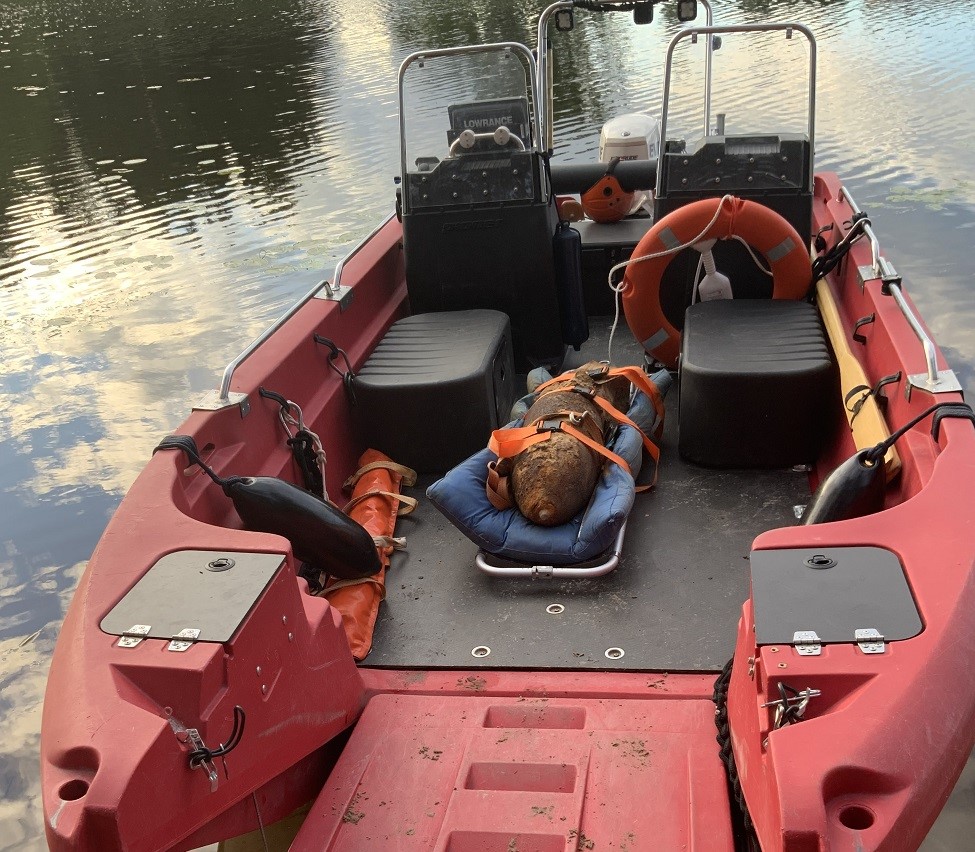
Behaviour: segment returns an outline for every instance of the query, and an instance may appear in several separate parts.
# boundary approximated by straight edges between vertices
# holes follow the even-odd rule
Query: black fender
[[[364,528],[334,505],[312,493],[281,479],[271,477],[232,477],[221,483],[224,491],[232,501],[246,529],[280,535],[289,540],[296,558],[340,579],[357,579],[367,577],[380,571],[381,563],[372,537]]]
[[[881,452],[879,459],[874,459],[874,449],[866,449],[858,452],[837,466],[820,484],[803,514],[802,525],[809,525],[853,518],[875,513],[883,509],[886,483],[886,476]]]

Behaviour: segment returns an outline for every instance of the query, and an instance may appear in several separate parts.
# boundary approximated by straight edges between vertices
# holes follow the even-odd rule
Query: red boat
[[[69,608],[54,656],[42,721],[42,778],[47,837],[52,850],[183,850],[256,831],[306,808],[292,850],[833,850],[915,850],[927,834],[975,744],[975,680],[965,674],[975,649],[975,417],[865,217],[836,175],[814,172],[815,37],[799,23],[723,26],[690,24],[673,38],[666,59],[663,111],[655,132],[606,134],[603,162],[566,166],[552,160],[551,48],[582,16],[634,5],[560,1],[542,13],[537,52],[513,43],[422,51],[400,68],[402,171],[396,211],[225,371],[222,384],[153,455],[106,529]],[[608,353],[665,411],[657,464],[637,447],[634,463],[600,456],[595,496],[562,527],[539,527],[485,502],[485,469],[528,374],[556,374],[605,357]],[[808,43],[809,89],[804,133],[729,132],[710,115],[710,60],[717,38],[802,38]],[[674,52],[694,41],[705,53],[704,131],[696,143],[667,138]],[[530,421],[531,442],[554,439],[580,420],[565,412],[560,421]],[[605,437],[618,451],[634,407]],[[653,17],[650,3],[635,3],[637,23]],[[692,21],[695,3],[678,3],[678,17]],[[656,486],[634,495],[655,466]],[[642,157],[613,152],[636,141]]]

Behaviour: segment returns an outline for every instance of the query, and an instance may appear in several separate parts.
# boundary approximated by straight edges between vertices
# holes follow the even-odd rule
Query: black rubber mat
[[[680,461],[676,449],[676,416],[668,416],[663,439],[659,482],[653,491],[637,496],[628,525],[620,567],[606,576],[584,580],[494,578],[475,568],[476,546],[455,529],[423,496],[428,479],[409,492],[421,499],[417,512],[399,522],[396,534],[408,536],[408,552],[396,555],[387,578],[388,596],[380,611],[373,650],[363,665],[379,667],[455,668],[608,669],[682,671],[719,669],[732,654],[741,604],[748,595],[750,546],[755,536],[767,529],[796,523],[793,506],[808,502],[807,475],[792,471],[731,471],[703,469]],[[605,357],[606,325],[595,338],[591,357]],[[635,360],[628,330],[624,327],[620,336],[626,347],[626,360]],[[491,649],[487,656],[475,657],[471,651],[480,645]],[[546,611],[550,604],[561,604],[565,610],[554,615]],[[622,649],[623,656],[615,659],[605,656],[608,649]],[[668,415],[676,414],[676,398],[668,400]]]

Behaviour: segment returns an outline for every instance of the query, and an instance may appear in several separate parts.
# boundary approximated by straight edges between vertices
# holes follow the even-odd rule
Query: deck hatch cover
[[[102,620],[100,627],[105,633],[122,636],[135,624],[152,625],[146,638],[172,639],[186,629],[199,629],[198,642],[228,642],[285,560],[282,554],[193,550],[184,550],[167,554],[156,562]]]
[[[922,623],[898,557],[889,550],[876,547],[830,547],[813,549],[782,549],[753,551],[750,556],[757,645],[792,644],[796,631],[814,631],[822,643],[855,643],[857,630],[870,628],[879,631],[886,641],[908,639],[922,632]]]

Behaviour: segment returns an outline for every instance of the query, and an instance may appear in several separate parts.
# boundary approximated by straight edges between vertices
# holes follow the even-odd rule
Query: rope
[[[720,758],[725,767],[731,792],[735,802],[738,806],[744,830],[749,841],[754,840],[754,826],[747,807],[739,777],[732,747],[730,725],[727,712],[727,699],[733,664],[733,658],[727,662],[715,683],[712,699],[715,705],[715,722],[717,730],[716,740],[720,746]],[[754,845],[757,849],[757,840]]]
[[[265,852],[270,852],[270,849],[258,801],[255,790],[252,795],[257,815],[259,828],[261,834]]]
[[[711,228],[717,221],[726,202],[735,200],[733,196],[725,195],[721,199],[711,220],[697,236],[685,243],[657,252],[635,258],[632,257],[613,266],[608,273],[608,286],[613,291],[615,306],[614,319],[609,338],[607,359],[612,363],[612,350],[615,333],[619,323],[620,307],[620,295],[627,286],[625,276],[618,285],[613,283],[616,273],[633,264],[675,254],[703,240]]]
[[[942,402],[931,406],[899,428],[888,437],[873,447],[864,451],[862,460],[869,464],[874,464],[880,461],[889,449],[893,446],[895,442],[925,418],[940,409],[948,408],[957,409],[963,407],[971,411],[970,407],[963,403],[951,402]]]
[[[813,261],[812,268],[813,273],[809,291],[811,295],[817,281],[824,277],[838,265],[846,255],[854,243],[862,237],[866,226],[871,224],[869,217],[863,212],[854,215],[850,221],[850,228],[846,235],[831,249],[820,255]],[[816,237],[816,247],[821,252],[825,250],[825,240],[821,232]]]
[[[239,481],[241,477],[234,476],[224,479],[217,475],[201,458],[195,441],[190,435],[172,435],[164,437],[153,450],[154,455],[157,451],[173,449],[181,450],[217,484],[226,490],[227,486]]]
[[[189,754],[189,761],[191,768],[195,768],[205,761],[210,761],[216,757],[222,757],[232,751],[239,744],[244,730],[245,720],[245,712],[239,704],[233,708],[233,727],[226,744],[221,743],[216,749],[203,748],[195,750]]]

